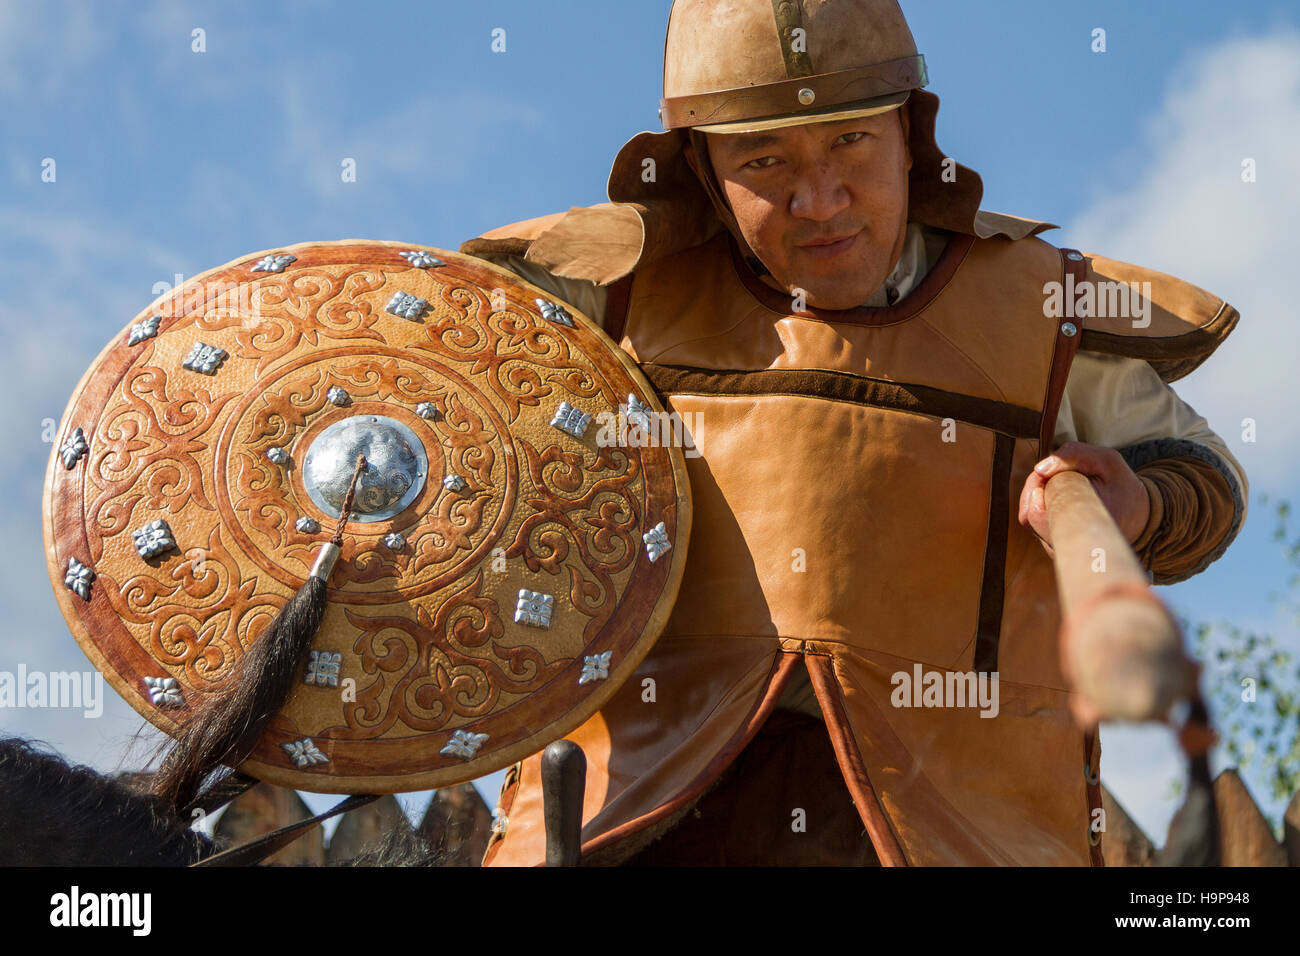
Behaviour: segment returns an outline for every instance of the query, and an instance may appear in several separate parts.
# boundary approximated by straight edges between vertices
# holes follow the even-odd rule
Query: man
[[[636,359],[673,412],[689,413],[696,457],[688,457],[695,519],[681,593],[665,632],[638,671],[603,710],[571,735],[588,756],[582,855],[587,864],[1101,864],[1097,728],[1074,725],[1056,643],[1060,622],[1043,497],[1044,482],[1062,469],[1085,472],[1157,584],[1195,575],[1225,551],[1245,518],[1248,482],[1222,440],[1167,385],[1207,359],[1238,321],[1228,304],[1175,278],[1097,256],[1058,249],[1035,237],[1051,224],[979,210],[980,177],[944,156],[933,139],[937,104],[897,0],[677,0],[669,17],[661,118],[668,132],[635,136],[617,155],[609,181],[610,202],[511,225],[462,244],[587,312]],[[538,864],[543,853],[539,760],[533,756],[508,772],[488,864]],[[972,700],[924,700],[903,689],[933,673],[943,687],[972,687]]]

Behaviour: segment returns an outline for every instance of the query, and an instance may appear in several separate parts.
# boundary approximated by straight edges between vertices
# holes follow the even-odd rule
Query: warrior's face
[[[901,255],[907,223],[908,172],[911,167],[905,107],[866,118],[808,124],[749,133],[706,134],[712,167],[748,244],[784,290],[804,289],[809,306],[840,310],[861,305],[879,289]]]

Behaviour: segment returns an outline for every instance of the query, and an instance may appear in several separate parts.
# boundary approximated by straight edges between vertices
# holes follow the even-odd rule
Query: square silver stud
[[[190,353],[182,363],[184,368],[204,374],[213,375],[228,356],[227,352],[221,348],[200,342],[196,342],[193,346]]]
[[[339,675],[342,657],[341,652],[333,652],[310,650],[304,682],[309,685],[337,687],[339,682]]]
[[[142,558],[147,559],[175,547],[173,533],[166,521],[161,519],[157,519],[132,532],[135,547]]]
[[[525,588],[519,590],[514,622],[541,628],[550,628],[554,607],[554,595],[533,591]]]
[[[582,438],[592,418],[590,414],[585,413],[566,401],[562,401],[559,406],[550,424],[555,427],[577,438]]]
[[[396,291],[385,307],[386,312],[411,320],[419,320],[428,306],[427,300],[402,291]]]

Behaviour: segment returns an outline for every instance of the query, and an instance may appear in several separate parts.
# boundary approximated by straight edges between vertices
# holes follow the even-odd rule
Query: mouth
[[[861,234],[861,229],[857,232],[840,238],[819,241],[795,246],[801,254],[820,259],[830,259],[843,254],[851,248]]]

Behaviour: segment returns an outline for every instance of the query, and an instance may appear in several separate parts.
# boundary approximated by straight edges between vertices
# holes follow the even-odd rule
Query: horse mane
[[[15,737],[0,737],[0,866],[134,865],[139,866],[186,866],[213,852],[212,842],[172,811],[166,802],[99,773],[87,766],[70,764],[43,744]]]

